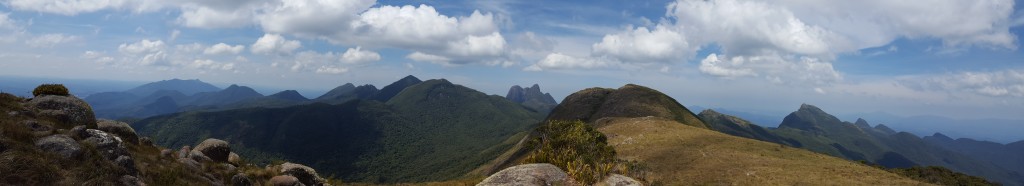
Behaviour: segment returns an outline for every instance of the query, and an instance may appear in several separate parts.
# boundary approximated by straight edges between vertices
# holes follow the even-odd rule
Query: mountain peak
[[[870,124],[865,120],[861,118],[858,118],[854,124],[859,127],[864,129],[871,128]]]
[[[714,116],[722,115],[722,114],[714,110],[710,109],[706,109],[702,111],[697,115]]]
[[[163,80],[149,83],[124,91],[138,96],[146,96],[160,90],[175,90],[187,95],[192,95],[201,92],[214,92],[220,90],[219,88],[210,84],[201,81],[197,79],[189,80],[176,79]]]
[[[286,90],[267,96],[270,97],[287,100],[300,101],[304,101],[309,99],[305,97],[301,95],[301,94],[294,90]]]
[[[600,88],[590,88],[578,91],[566,97],[548,116],[547,120],[579,120],[590,123],[606,117],[643,117],[652,116],[665,118],[696,127],[703,128],[709,127],[688,109],[673,98],[659,91],[638,85],[628,84],[618,89]]]
[[[814,131],[823,132],[823,125],[838,125],[843,123],[838,118],[825,112],[819,108],[815,106],[807,104],[802,104],[798,110],[793,112],[785,117],[779,127],[782,128],[792,128],[807,131]]]
[[[896,134],[896,132],[892,129],[883,124],[879,124],[875,126],[874,129],[878,130],[886,134],[892,135],[890,134]]]
[[[386,102],[401,92],[408,87],[417,84],[424,82],[411,75],[409,75],[399,80],[380,89],[373,97],[374,100],[377,100],[382,102]]]
[[[945,141],[951,141],[955,140],[941,133],[936,132],[930,137],[933,137],[940,140]]]

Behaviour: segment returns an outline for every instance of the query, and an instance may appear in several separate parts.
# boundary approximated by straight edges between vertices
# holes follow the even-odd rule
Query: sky
[[[276,0],[2,0],[0,7],[0,75],[13,76],[132,81],[154,81],[174,78],[199,79],[207,82],[299,90],[309,98],[344,83],[371,84],[381,87],[410,74],[423,79],[443,78],[490,94],[504,95],[510,86],[539,84],[559,100],[576,91],[591,87],[617,88],[629,82],[655,88],[688,105],[779,115],[794,111],[803,103],[813,104],[831,113],[860,113],[881,112],[904,116],[927,115],[973,119],[981,118],[1024,119],[1024,55],[1019,48],[1024,16],[1017,2],[1006,0],[951,0],[905,1],[879,0],[843,1],[793,0],[638,1],[628,0],[510,1]]]

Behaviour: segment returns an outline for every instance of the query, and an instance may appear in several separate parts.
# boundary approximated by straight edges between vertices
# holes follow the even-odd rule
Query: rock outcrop
[[[35,142],[35,146],[40,149],[44,151],[55,153],[66,159],[70,159],[79,157],[83,151],[82,147],[73,139],[66,135],[58,134],[45,137],[40,139]]]
[[[102,119],[97,122],[97,129],[113,134],[119,137],[123,140],[135,144],[139,144],[139,138],[135,130],[126,123],[118,121],[108,120]]]
[[[551,164],[525,164],[507,168],[490,176],[477,185],[478,186],[520,185],[579,185],[563,171],[557,167]]]
[[[229,156],[231,152],[231,148],[227,142],[219,139],[210,138],[205,140],[196,146],[192,151],[200,152],[207,157],[212,160],[219,163],[228,162]]]
[[[319,176],[314,169],[304,165],[287,162],[281,165],[281,170],[279,171],[283,174],[290,175],[298,179],[303,185],[318,186],[324,185],[325,179]]]
[[[40,110],[38,114],[51,117],[58,119],[62,123],[71,126],[85,125],[88,128],[92,129],[96,128],[96,119],[92,109],[85,101],[73,96],[47,95],[41,95],[28,101],[27,106],[38,109]]]

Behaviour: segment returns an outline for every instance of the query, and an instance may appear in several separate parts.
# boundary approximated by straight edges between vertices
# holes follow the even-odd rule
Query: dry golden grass
[[[598,130],[608,136],[608,141],[617,151],[617,158],[627,160],[636,160],[648,168],[645,180],[654,185],[929,185],[878,169],[830,156],[777,144],[737,137],[705,129],[689,126],[670,120],[652,117],[641,118],[611,118],[598,123]]]

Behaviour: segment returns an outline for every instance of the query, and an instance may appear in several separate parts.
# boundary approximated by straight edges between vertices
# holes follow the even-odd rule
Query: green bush
[[[33,91],[33,96],[48,95],[56,95],[65,96],[69,95],[69,93],[68,89],[61,84],[43,84],[36,87]]]
[[[532,139],[527,146],[535,150],[525,159],[526,163],[549,163],[565,170],[567,174],[583,184],[592,184],[604,178],[615,166],[615,150],[607,144],[606,137],[592,127],[580,121],[551,121],[538,128],[539,137]]]

